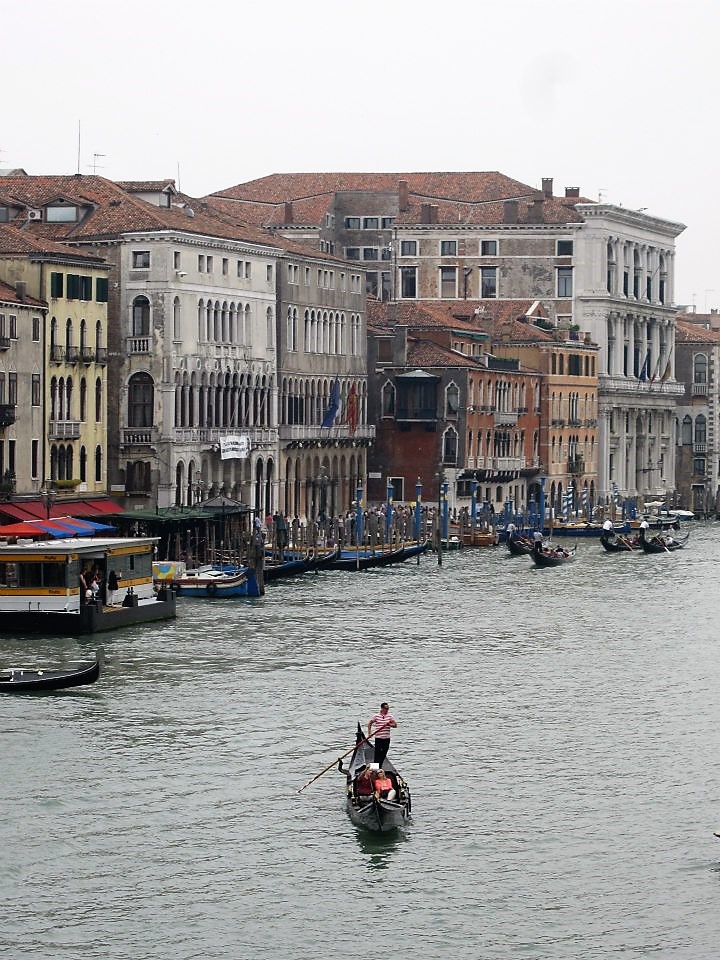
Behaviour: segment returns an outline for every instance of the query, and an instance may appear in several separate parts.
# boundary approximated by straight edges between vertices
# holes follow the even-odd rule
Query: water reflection
[[[365,859],[367,868],[370,873],[387,870],[395,852],[400,846],[408,841],[407,833],[401,828],[383,833],[355,828],[356,835],[361,853]]]

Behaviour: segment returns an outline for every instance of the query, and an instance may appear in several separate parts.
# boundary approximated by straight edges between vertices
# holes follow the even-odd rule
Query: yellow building
[[[58,244],[53,241],[30,236],[13,225],[1,225],[0,230],[0,280],[16,288],[19,283],[28,295],[49,304],[45,320],[42,380],[44,411],[44,435],[41,447],[42,463],[39,475],[28,490],[17,489],[18,493],[39,493],[51,480],[58,493],[105,493],[107,488],[107,333],[108,265],[96,254]],[[18,442],[30,443],[32,438],[27,437]]]

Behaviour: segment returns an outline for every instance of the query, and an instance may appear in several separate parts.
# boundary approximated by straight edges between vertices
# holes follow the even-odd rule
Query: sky
[[[716,63],[720,7],[709,0],[448,0],[367,0],[362,5],[325,0],[283,0],[252,4],[244,0],[124,0],[115,3],[99,0],[2,0],[4,82],[0,136],[0,167],[21,167],[31,174],[92,173],[118,180],[176,179],[182,191],[196,197],[271,173],[319,171],[498,171],[537,188],[544,177],[553,177],[556,195],[576,185],[584,196],[646,212],[687,225],[677,242],[675,301],[703,312],[720,306],[720,192],[714,186],[718,148],[717,110],[720,76]]]

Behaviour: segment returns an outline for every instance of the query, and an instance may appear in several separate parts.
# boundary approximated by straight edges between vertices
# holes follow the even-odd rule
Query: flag
[[[339,379],[337,375],[331,391],[329,404],[321,425],[322,428],[328,428],[332,427],[339,409],[340,403],[340,388]]]
[[[355,384],[353,383],[350,388],[347,399],[347,422],[350,435],[354,435],[357,427],[358,409],[358,399]]]
[[[660,352],[653,372],[649,379],[653,383],[660,373],[662,362],[662,355]]]
[[[647,354],[640,370],[639,377],[639,381],[643,382],[647,380],[647,374],[649,359],[649,354]]]
[[[664,382],[668,380],[671,374],[672,366],[671,367],[672,347],[668,356],[667,363],[664,371],[661,378],[661,382]]]

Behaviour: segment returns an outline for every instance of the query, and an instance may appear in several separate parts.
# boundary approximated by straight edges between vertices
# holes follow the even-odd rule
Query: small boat
[[[302,558],[281,560],[276,560],[266,559],[263,569],[265,582],[270,582],[285,578],[299,575],[307,571],[312,565],[312,559],[310,554]]]
[[[614,530],[604,530],[600,538],[601,546],[608,552],[614,553],[623,552],[643,552],[638,535],[622,534]]]
[[[524,536],[520,535],[515,532],[506,538],[506,542],[509,552],[513,555],[528,555],[532,553],[534,545],[534,540]]]
[[[556,548],[538,541],[534,545],[531,556],[536,565],[540,567],[557,567],[575,559],[577,548],[573,546],[572,550],[566,550],[560,547]]]
[[[347,811],[353,823],[357,826],[376,832],[386,832],[405,826],[411,818],[411,797],[409,787],[388,758],[383,761],[383,769],[395,785],[396,799],[390,800],[373,796],[365,797],[357,797],[357,778],[374,759],[374,745],[366,740],[363,730],[358,723],[356,738],[356,746],[347,769],[342,767],[342,760],[338,765],[339,771],[346,774]]]
[[[668,553],[680,549],[684,547],[689,537],[689,533],[681,540],[677,539],[667,532],[660,533],[647,539],[646,534],[646,530],[641,527],[639,538],[641,549],[646,553]]]
[[[0,671],[0,692],[13,693],[27,693],[57,690],[91,684],[97,681],[100,673],[100,664],[98,659],[91,665],[85,665],[73,670],[53,670],[18,668]]]
[[[188,570],[173,582],[180,597],[215,598],[241,596],[248,596],[248,570],[239,570],[235,572],[228,572],[207,567]]]
[[[405,547],[401,544],[398,548],[373,550],[360,548],[358,551],[352,548],[342,551],[329,565],[329,569],[338,570],[362,570],[389,565],[406,559],[410,555],[405,553]]]

